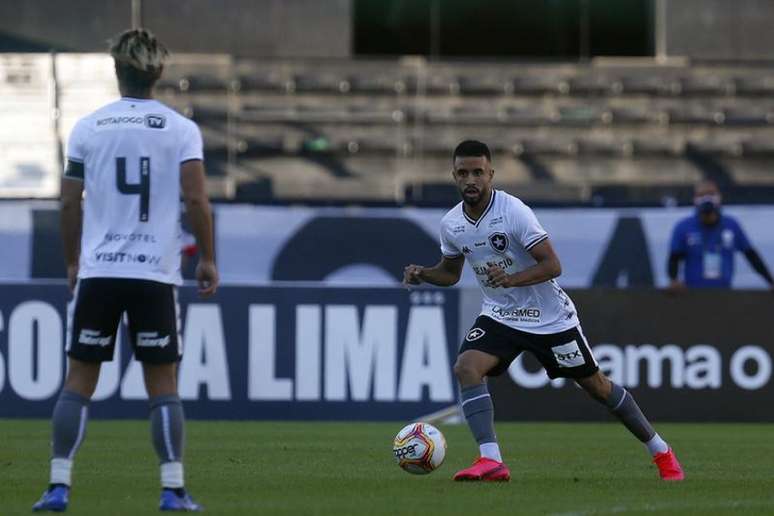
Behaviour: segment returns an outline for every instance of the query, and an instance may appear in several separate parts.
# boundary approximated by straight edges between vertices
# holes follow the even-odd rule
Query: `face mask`
[[[721,200],[719,195],[714,194],[710,195],[706,195],[697,197],[694,198],[694,203],[696,207],[697,212],[701,214],[707,214],[721,211],[720,210],[721,204]]]

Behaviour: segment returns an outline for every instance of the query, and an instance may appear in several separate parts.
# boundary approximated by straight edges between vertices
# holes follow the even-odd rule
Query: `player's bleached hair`
[[[111,45],[110,52],[117,64],[127,65],[139,71],[157,73],[163,68],[164,62],[169,54],[167,48],[147,29],[131,29],[120,34]]]

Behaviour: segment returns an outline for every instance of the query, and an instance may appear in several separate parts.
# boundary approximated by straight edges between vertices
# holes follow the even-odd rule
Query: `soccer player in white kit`
[[[214,295],[219,280],[214,260],[211,210],[205,188],[202,137],[196,124],[152,98],[152,87],[161,75],[167,51],[150,32],[140,29],[123,32],[111,48],[122,98],[77,121],[67,145],[67,164],[61,188],[61,223],[69,285],[74,297],[68,307],[67,337],[68,375],[52,416],[53,429],[50,486],[32,510],[64,511],[68,505],[74,457],[84,438],[90,400],[98,381],[101,362],[113,360],[116,332],[123,313],[127,315],[131,345],[136,359],[142,362],[146,389],[149,397],[152,442],[160,460],[161,487],[160,510],[201,511],[184,489],[183,472],[184,414],[177,390],[176,369],[182,354],[176,286],[181,284],[180,199],[182,195],[201,255],[196,272],[201,297]]]
[[[561,274],[561,265],[546,233],[530,208],[517,198],[492,187],[493,171],[489,148],[482,142],[467,140],[459,144],[453,153],[453,176],[463,200],[443,217],[441,224],[441,261],[433,267],[409,265],[404,270],[404,284],[415,285],[424,282],[439,286],[450,286],[458,283],[464,263],[467,259],[483,291],[483,304],[481,314],[464,339],[454,370],[461,389],[461,404],[468,424],[479,446],[480,456],[472,466],[455,473],[454,480],[483,481],[508,481],[510,473],[501,456],[494,429],[494,408],[484,378],[502,374],[523,350],[535,355],[551,378],[571,378],[594,399],[603,404],[647,447],[663,480],[683,480],[684,473],[671,448],[653,429],[633,398],[624,388],[614,383],[601,372],[582,331],[574,304],[554,279]]]

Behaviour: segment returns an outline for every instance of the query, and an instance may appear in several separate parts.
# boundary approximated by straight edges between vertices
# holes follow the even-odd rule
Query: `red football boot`
[[[456,481],[510,481],[510,472],[508,468],[505,464],[488,458],[480,457],[475,461],[471,467],[462,470],[456,473],[453,478]]]
[[[657,465],[661,479],[669,481],[682,481],[685,477],[683,470],[672,449],[670,447],[667,452],[659,453],[654,456],[653,462]]]

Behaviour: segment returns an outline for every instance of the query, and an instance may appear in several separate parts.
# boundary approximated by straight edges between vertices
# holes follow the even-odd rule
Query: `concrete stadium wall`
[[[774,21],[774,3],[769,0],[667,0],[666,12],[667,54],[671,56],[686,56],[694,58],[738,61],[774,58],[774,32],[770,29]]]
[[[174,53],[223,53],[241,57],[346,57],[350,55],[351,39],[351,0],[230,0],[226,2],[215,0],[187,0],[183,2],[153,2],[145,0],[142,5],[143,25],[156,32]],[[45,51],[49,49],[84,52],[97,52],[106,50],[108,39],[131,25],[131,0],[73,0],[66,2],[51,0],[11,0],[0,2],[0,48],[16,43],[30,50]]]
[[[352,55],[352,31],[353,0],[230,0],[226,2],[215,0],[187,0],[183,2],[153,2],[146,0],[142,3],[143,24],[158,33],[173,51],[184,53],[198,52],[231,54],[240,57],[347,57]],[[774,3],[767,0],[666,0],[666,50],[668,55],[708,59],[749,60],[774,58],[774,34],[770,29],[774,14]],[[29,51],[57,50],[87,52],[104,51],[107,39],[131,25],[131,0],[72,0],[65,2],[54,0],[8,0],[0,3],[0,51],[8,51],[20,46]]]

